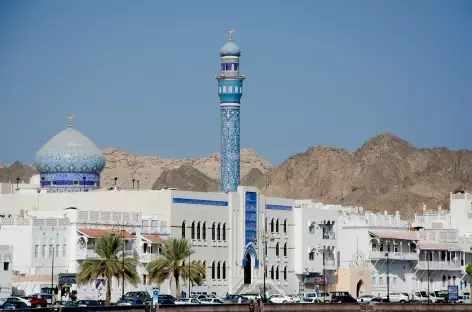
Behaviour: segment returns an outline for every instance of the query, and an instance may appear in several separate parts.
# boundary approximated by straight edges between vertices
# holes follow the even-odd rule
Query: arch
[[[207,271],[206,261],[203,261],[202,266],[203,266],[205,270],[203,274],[203,279],[206,279],[206,275],[207,275],[206,271]]]
[[[195,221],[192,221],[191,228],[191,239],[195,239]]]
[[[378,239],[374,238],[371,238],[369,242],[369,244],[371,248],[372,251],[378,251],[380,243]]]
[[[271,231],[273,234],[274,230],[274,218],[272,218],[271,221],[271,226],[270,224],[271,227]]]
[[[283,251],[284,257],[287,257],[287,243],[284,243]]]
[[[287,281],[287,266],[284,267],[283,275],[284,281]]]
[[[271,279],[274,279],[274,266],[272,266],[271,269]]]
[[[242,265],[245,266],[247,261],[247,255],[251,253],[254,259],[254,263],[253,263],[256,268],[259,266],[259,262],[255,246],[253,243],[251,243],[246,246],[246,248],[242,261]]]
[[[217,223],[213,222],[212,227],[212,240],[216,240],[216,224]]]
[[[279,280],[279,266],[277,266],[276,271],[276,280]]]
[[[200,221],[198,221],[197,226],[197,239],[200,240],[201,238],[201,225]]]
[[[223,223],[222,232],[222,240],[225,241],[226,241],[226,223]]]
[[[226,261],[224,261],[222,267],[222,279],[225,280],[226,280]]]
[[[269,255],[268,254],[268,245],[266,242],[264,245],[265,252],[265,256]]]
[[[268,219],[269,218],[265,217],[265,225],[264,230],[267,231],[268,227]]]
[[[363,289],[364,283],[362,279],[358,281],[356,288],[356,296],[359,297],[364,291]]]
[[[206,222],[203,222],[202,231],[202,239],[205,240],[206,240]]]
[[[182,230],[182,235],[181,233],[182,238],[185,238],[186,236],[186,223],[187,222],[183,221],[181,226]]]
[[[286,233],[287,233],[287,219],[284,219],[283,228],[283,232]]]
[[[279,233],[279,220],[277,217],[276,221],[276,225],[275,229],[276,233]]]
[[[143,244],[142,249],[143,253],[147,253],[148,251],[148,243],[146,242],[144,243]]]
[[[217,279],[221,279],[221,263],[222,262],[218,261],[217,268]]]
[[[279,242],[277,242],[276,245],[275,249],[276,255],[278,258],[279,256]]]
[[[216,278],[216,274],[215,273],[216,269],[215,265],[216,265],[215,261],[213,261],[212,266],[212,279],[215,279]]]
[[[217,239],[218,241],[221,240],[221,225],[222,224],[218,223],[217,228]]]
[[[247,253],[244,260],[245,260],[244,267],[244,284],[251,284],[252,280],[252,275],[251,277],[252,269],[251,255],[248,253]]]

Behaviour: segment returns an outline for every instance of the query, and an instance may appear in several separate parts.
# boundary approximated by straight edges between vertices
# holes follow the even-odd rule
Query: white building
[[[4,245],[0,244],[0,298],[8,296],[12,293],[12,276],[13,246],[9,245]]]

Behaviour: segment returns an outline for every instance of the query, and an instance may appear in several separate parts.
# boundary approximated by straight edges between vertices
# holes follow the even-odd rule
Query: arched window
[[[447,276],[443,275],[442,280],[443,288],[446,284],[446,277]]]
[[[199,221],[197,224],[197,238],[198,240],[201,239],[201,225]]]
[[[195,221],[193,221],[191,225],[191,239],[195,239]]]
[[[206,222],[204,222],[202,228],[202,239],[205,240],[206,240]]]
[[[271,231],[273,234],[274,230],[274,220],[272,217],[271,224]]]
[[[217,267],[217,279],[220,279],[221,277],[221,264],[219,260]]]
[[[265,225],[264,230],[267,231],[268,227],[268,219],[266,216],[265,221]]]
[[[287,243],[284,243],[284,246],[283,251],[284,257],[287,257]]]
[[[283,225],[283,229],[284,233],[287,233],[287,219],[285,219]]]
[[[275,249],[276,253],[277,258],[279,255],[279,244],[277,241],[276,246],[276,251]]]
[[[182,267],[185,267],[186,263],[184,259],[182,262]]]
[[[147,253],[148,251],[148,245],[149,244],[145,243],[143,245],[142,251],[143,249],[143,253]]]
[[[216,266],[215,261],[213,261],[212,266],[212,279],[215,279],[216,278],[215,271],[216,269],[215,264]]]
[[[276,233],[279,233],[279,219],[277,219],[276,222]]]
[[[225,241],[226,239],[226,225],[224,222],[222,229],[222,240]]]
[[[276,280],[279,280],[279,266],[277,266],[276,271]]]
[[[216,223],[214,222],[212,226],[212,240],[215,240],[216,239],[215,234],[216,236]]]
[[[186,224],[184,220],[182,223],[182,238],[185,238],[186,234]]]
[[[221,240],[221,225],[222,224],[218,223],[217,228],[217,240]]]
[[[283,275],[285,282],[287,279],[287,266],[285,266],[284,269]]]
[[[274,266],[272,266],[271,269],[271,279],[274,279]]]
[[[266,246],[264,246],[265,250],[265,254],[267,257],[268,252],[268,248],[267,243],[263,244]]]
[[[226,263],[224,260],[222,268],[223,272],[222,270],[222,277],[224,281],[226,278]]]
[[[206,265],[206,261],[204,261],[203,264],[202,264],[205,270],[203,275],[203,279],[206,279],[206,272],[207,268]]]

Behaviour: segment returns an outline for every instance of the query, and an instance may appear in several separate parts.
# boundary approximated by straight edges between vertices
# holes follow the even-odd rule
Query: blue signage
[[[153,292],[153,305],[156,306],[158,305],[158,299],[159,293],[159,289],[157,288],[158,289],[154,289]]]
[[[459,288],[457,285],[449,285],[448,288],[448,298],[450,301],[454,301],[458,300],[458,296]]]

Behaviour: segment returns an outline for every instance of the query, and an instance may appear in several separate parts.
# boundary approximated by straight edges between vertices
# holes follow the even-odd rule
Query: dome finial
[[[74,112],[71,117],[70,115],[68,118],[68,127],[71,128],[72,126],[72,120],[73,120],[75,116]]]
[[[232,29],[228,31],[228,40],[231,41],[232,41],[232,34],[235,30],[233,27]]]

